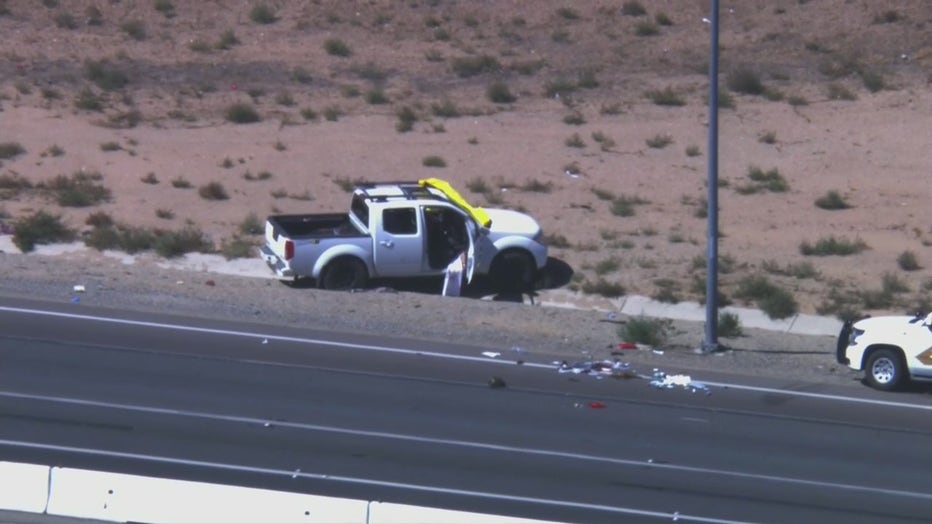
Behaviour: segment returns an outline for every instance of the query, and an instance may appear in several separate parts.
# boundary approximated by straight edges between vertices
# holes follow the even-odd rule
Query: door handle
[[[382,240],[378,242],[381,245],[389,248],[393,247],[394,243],[390,240]]]

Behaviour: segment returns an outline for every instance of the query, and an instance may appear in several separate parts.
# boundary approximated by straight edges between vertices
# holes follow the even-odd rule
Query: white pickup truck
[[[444,274],[452,262],[465,253],[464,273],[468,284],[474,273],[490,275],[500,290],[527,291],[533,288],[539,270],[546,266],[548,255],[540,225],[532,217],[516,211],[501,209],[486,209],[472,206],[446,182],[438,179],[426,179],[415,182],[403,182],[360,184],[354,189],[349,212],[340,214],[275,215],[268,217],[265,228],[265,245],[260,248],[260,255],[279,279],[313,278],[319,288],[336,290],[364,288],[370,278],[435,276]]]
[[[883,390],[895,390],[911,379],[932,379],[932,314],[909,316],[887,316],[867,318],[853,323],[847,321],[839,334],[837,348],[837,361],[856,370],[864,370],[867,383],[872,387]]]

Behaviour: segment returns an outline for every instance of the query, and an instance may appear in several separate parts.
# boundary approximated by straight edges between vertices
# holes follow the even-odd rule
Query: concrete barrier
[[[53,468],[48,513],[54,515],[124,522],[188,523],[193,522],[253,523],[260,522],[325,524],[323,523],[366,523],[367,501],[282,492],[251,488],[64,468]]]
[[[104,472],[89,470],[7,462],[0,463],[0,510],[45,514],[54,516],[117,522],[180,523],[207,522],[242,523],[266,522],[316,524],[546,524],[546,521],[426,507],[266,490],[261,489]]]
[[[42,513],[46,507],[49,495],[49,466],[7,462],[0,462],[0,509],[36,513]]]

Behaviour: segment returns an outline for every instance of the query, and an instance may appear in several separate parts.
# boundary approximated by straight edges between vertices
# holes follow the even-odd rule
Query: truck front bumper
[[[261,257],[278,278],[286,279],[295,277],[294,271],[289,267],[287,263],[274,253],[268,245],[264,245],[259,248],[259,253]]]

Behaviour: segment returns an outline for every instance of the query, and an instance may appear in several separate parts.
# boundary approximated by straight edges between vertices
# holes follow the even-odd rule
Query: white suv
[[[852,323],[846,321],[839,335],[837,349],[837,361],[856,370],[864,370],[867,383],[872,387],[883,390],[894,390],[913,378],[932,380],[932,314],[925,316],[888,316],[868,318]]]

